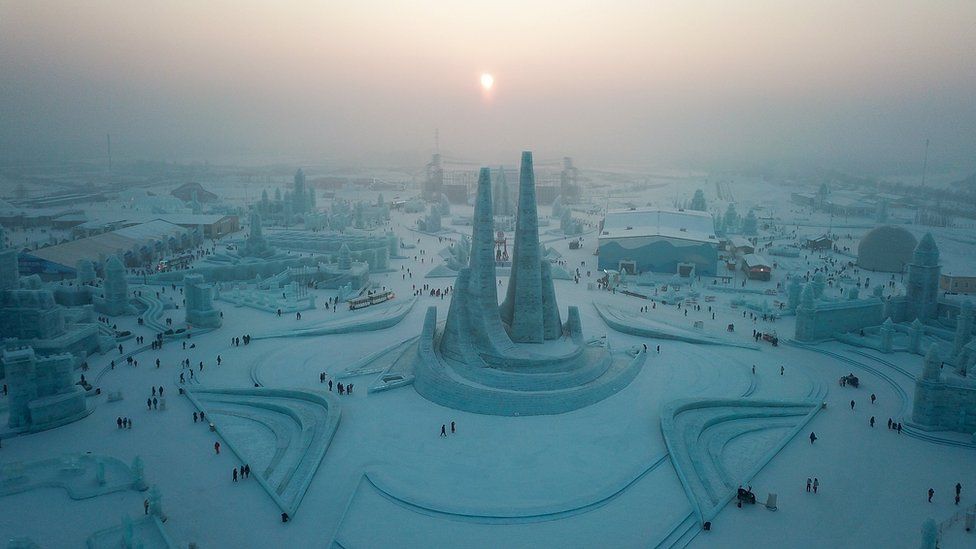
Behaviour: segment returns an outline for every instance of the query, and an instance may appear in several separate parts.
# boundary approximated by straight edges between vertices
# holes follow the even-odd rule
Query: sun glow
[[[490,90],[493,86],[494,82],[494,77],[489,73],[483,73],[480,77],[480,81],[482,88],[486,91]]]

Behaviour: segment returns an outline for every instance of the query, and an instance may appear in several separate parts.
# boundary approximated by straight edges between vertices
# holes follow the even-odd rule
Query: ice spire
[[[539,242],[537,208],[532,153],[525,150],[522,154],[520,170],[519,189],[512,269],[505,301],[501,308],[502,319],[509,325],[509,335],[514,342],[541,343],[547,339],[557,339],[561,334],[561,326],[549,269],[543,267],[542,249]]]

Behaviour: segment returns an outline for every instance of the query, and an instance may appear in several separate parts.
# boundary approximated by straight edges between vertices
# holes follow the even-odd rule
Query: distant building
[[[141,214],[137,213],[130,215],[118,215],[114,217],[89,220],[73,227],[72,232],[75,237],[88,237],[129,227],[136,226],[158,220],[167,222],[188,229],[197,229],[204,238],[216,239],[240,230],[239,220],[237,215],[209,214]]]
[[[821,207],[825,211],[837,216],[854,216],[871,217],[875,212],[876,208],[875,204],[867,202],[862,196],[851,194],[835,194],[826,199]]]
[[[430,162],[425,166],[425,179],[423,185],[422,192],[424,200],[436,200],[441,192],[444,181],[444,172],[442,167],[440,154],[433,154]]]
[[[771,277],[772,267],[770,262],[763,257],[756,254],[753,253],[742,256],[741,268],[746,274],[749,279],[768,281]]]
[[[64,194],[53,196],[47,196],[23,201],[21,205],[31,208],[43,209],[69,206],[76,207],[80,204],[90,204],[96,202],[103,202],[107,201],[107,197],[99,192],[94,193],[76,193]]]
[[[791,200],[794,204],[805,207],[816,207],[817,203],[817,195],[810,193],[799,193],[795,192],[791,194]]]
[[[956,275],[949,273],[941,273],[939,281],[939,288],[944,292],[959,294],[976,295],[976,275]]]
[[[542,205],[551,205],[560,194],[561,187],[557,186],[553,186],[536,186],[536,192],[537,204]]]
[[[240,230],[239,219],[237,215],[209,214],[159,214],[154,218],[188,229],[198,229],[204,238],[217,239]]]
[[[573,162],[571,157],[563,157],[563,168],[560,174],[560,189],[559,194],[562,198],[562,204],[574,204],[579,202],[581,193],[578,178],[579,176],[577,168],[573,166]]]
[[[72,229],[88,221],[88,216],[84,213],[69,213],[57,217],[51,220],[51,226],[56,229]]]
[[[27,227],[54,226],[56,221],[67,216],[84,216],[84,211],[78,208],[60,207],[29,208],[8,205],[0,207],[0,225],[11,227]]]
[[[693,271],[700,275],[715,275],[718,258],[718,240],[714,234],[714,224],[711,216],[704,212],[684,210],[641,209],[634,208],[623,210],[612,210],[606,214],[599,238],[599,268],[637,273],[649,271],[656,272],[689,274]]]
[[[857,251],[858,255],[857,263],[860,268],[873,271],[899,273],[904,271],[907,264],[912,260],[914,251],[918,242],[912,233],[901,227],[886,225],[875,228],[865,234],[859,242]]]
[[[88,260],[97,265],[103,265],[108,258],[114,255],[119,256],[126,267],[144,266],[168,253],[188,249],[197,245],[202,236],[197,230],[192,231],[170,222],[157,219],[149,222],[131,226],[100,234],[34,250],[23,250],[19,255],[20,272],[27,275],[38,274],[47,278],[63,278],[67,276],[74,276],[79,260]]]
[[[804,246],[808,249],[816,251],[823,250],[830,250],[833,246],[833,240],[827,235],[818,235],[820,236],[810,237],[806,239]]]
[[[755,246],[751,241],[744,237],[740,236],[731,236],[726,243],[726,250],[737,256],[743,256],[749,254],[753,254],[755,251]]]
[[[182,185],[171,191],[171,195],[185,202],[190,202],[194,197],[194,191],[196,194],[196,201],[203,203],[218,201],[218,197],[215,193],[205,190],[201,184],[196,182],[190,182]]]
[[[467,184],[443,184],[440,188],[443,195],[447,197],[448,201],[453,204],[467,204],[469,193],[469,189]]]

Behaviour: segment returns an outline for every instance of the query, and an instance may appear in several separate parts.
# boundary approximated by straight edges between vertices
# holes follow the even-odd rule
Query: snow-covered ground
[[[581,269],[582,281],[554,281],[560,306],[579,305],[585,336],[605,336],[613,349],[648,344],[650,355],[639,376],[620,393],[588,407],[558,416],[502,417],[466,413],[434,405],[408,387],[366,394],[375,375],[352,378],[354,394],[337,397],[342,419],[292,521],[282,525],[279,507],[254,479],[232,482],[232,468],[269,451],[267,433],[234,427],[220,432],[232,438],[217,455],[212,445],[222,438],[191,418],[196,406],[178,393],[181,360],[206,364],[189,390],[264,387],[326,391],[319,373],[333,377],[364,356],[419,334],[428,305],[444,319],[451,299],[423,295],[396,326],[372,332],[256,339],[318,324],[375,315],[375,309],[327,311],[323,305],[334,292],[314,290],[319,308],[302,312],[302,320],[218,302],[224,316],[222,328],[193,338],[185,351],[179,341],[137,354],[138,367],[119,365],[102,376],[95,411],[85,419],[53,430],[1,441],[0,466],[71,453],[110,455],[126,463],[141,455],[147,482],[161,489],[169,534],[178,543],[196,542],[201,547],[605,547],[742,547],[755,544],[782,547],[915,547],[924,519],[946,520],[959,509],[952,502],[954,484],[961,482],[963,505],[976,503],[974,448],[940,444],[887,429],[887,420],[907,421],[921,357],[906,354],[882,355],[834,343],[808,348],[789,344],[793,319],[751,320],[731,300],[785,300],[785,296],[743,295],[709,290],[710,278],[700,282],[700,290],[716,301],[697,300],[702,311],[658,303],[650,312],[639,312],[649,301],[623,294],[587,289],[596,280],[595,233],[587,233],[581,250],[570,250],[566,238],[550,242],[564,257],[567,270]],[[759,414],[741,419],[736,436],[710,433],[708,446],[729,476],[751,486],[761,504],[770,492],[778,495],[778,510],[728,504],[713,518],[711,531],[701,531],[693,503],[680,480],[662,430],[662,415],[676,399],[743,399],[762,401],[822,400],[827,406],[803,419],[775,423]],[[44,547],[78,547],[94,531],[118,525],[120,515],[142,516],[144,493],[131,490],[75,501],[59,488],[43,488],[0,497],[0,537],[28,536]],[[412,230],[419,215],[394,212],[391,224],[406,242],[417,245],[406,260],[390,260],[395,271],[371,277],[405,301],[423,284],[445,289],[453,279],[423,277],[443,260],[437,253],[447,244]],[[594,302],[689,331],[700,320],[705,334],[752,344],[751,329],[777,332],[782,342],[777,348],[761,341],[756,349],[643,338],[614,331],[601,319]],[[787,204],[789,190],[751,182],[734,185],[741,215],[749,204]],[[972,266],[973,245],[941,237],[935,234],[946,260]],[[944,547],[972,547],[976,539],[958,524],[944,536]],[[670,206],[674,189],[655,189],[638,196],[639,202]],[[152,386],[166,387],[166,411],[145,409]],[[125,316],[111,321],[151,340],[152,330]],[[746,289],[775,289],[788,271],[783,267],[770,282],[747,281]],[[831,220],[808,213],[812,227],[800,230],[800,236],[822,232]],[[803,256],[788,263],[802,273],[821,265],[820,258]],[[852,371],[863,381],[860,388],[840,387],[836,379]],[[95,373],[119,355],[114,352],[88,360]],[[804,491],[807,477],[819,479],[819,494]],[[135,420],[131,431],[115,427],[120,415]],[[232,346],[233,336],[255,335],[250,345]],[[456,422],[457,433],[439,437],[441,425]],[[120,389],[125,397],[121,402],[107,402],[106,393]],[[677,450],[703,460],[692,442]],[[773,215],[792,218],[788,206],[778,206]],[[711,207],[725,207],[706,186]],[[454,206],[453,215],[469,213],[470,208]],[[932,504],[926,501],[929,487],[937,491]]]

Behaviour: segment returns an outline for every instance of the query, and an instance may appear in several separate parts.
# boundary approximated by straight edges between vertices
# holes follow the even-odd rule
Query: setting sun
[[[483,89],[487,91],[493,87],[494,80],[493,76],[489,73],[483,73],[480,78],[480,82]]]

